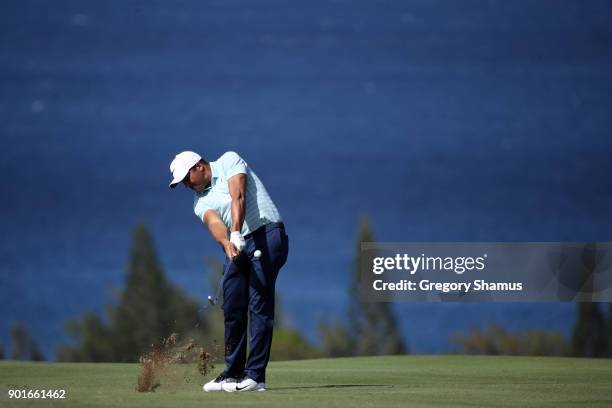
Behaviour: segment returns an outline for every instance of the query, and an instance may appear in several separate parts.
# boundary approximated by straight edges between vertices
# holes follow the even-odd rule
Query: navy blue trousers
[[[255,231],[245,239],[246,245],[237,258],[233,261],[226,257],[224,265],[223,296],[223,304],[225,331],[225,360],[227,365],[224,374],[229,377],[239,378],[246,375],[258,382],[265,382],[265,372],[269,359],[273,333],[276,279],[281,268],[285,264],[288,254],[288,237],[282,224],[270,224]],[[249,349],[248,361],[246,354],[247,349],[246,334],[249,325]],[[262,255],[258,258],[254,257],[255,250],[260,250]]]

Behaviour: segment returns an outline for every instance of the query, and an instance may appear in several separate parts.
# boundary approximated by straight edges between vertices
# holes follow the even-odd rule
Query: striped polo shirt
[[[211,185],[203,191],[195,193],[193,206],[195,215],[202,221],[206,210],[216,210],[227,227],[231,230],[232,221],[231,212],[231,199],[228,182],[229,178],[237,174],[246,174],[246,196],[244,221],[240,232],[244,235],[249,234],[258,228],[269,223],[282,221],[280,214],[261,181],[243,159],[237,153],[230,151],[225,153],[215,161],[210,162],[211,173]]]

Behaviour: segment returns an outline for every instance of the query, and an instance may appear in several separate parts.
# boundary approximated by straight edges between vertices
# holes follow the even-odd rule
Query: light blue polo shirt
[[[210,209],[217,211],[228,229],[231,230],[232,221],[231,212],[231,199],[228,182],[229,178],[240,173],[246,174],[246,190],[245,215],[241,233],[245,235],[250,233],[262,226],[272,222],[281,222],[282,218],[265,188],[260,180],[243,159],[236,152],[228,151],[215,161],[210,162],[211,174],[211,185],[203,191],[194,193],[194,211],[197,217],[203,221],[203,217],[206,211]]]

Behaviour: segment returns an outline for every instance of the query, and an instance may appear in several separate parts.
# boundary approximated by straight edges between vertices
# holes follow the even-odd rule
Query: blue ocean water
[[[192,212],[189,192],[168,190],[168,163],[177,151],[194,149],[211,161],[227,150],[237,150],[255,170],[275,200],[285,220],[291,241],[290,258],[278,281],[285,323],[300,329],[315,343],[320,321],[345,317],[358,218],[368,216],[379,241],[610,241],[612,233],[612,109],[612,7],[608,1],[335,1],[283,2],[214,1],[60,2],[7,1],[0,16],[0,171],[0,227],[0,343],[8,347],[11,321],[25,321],[48,358],[66,337],[62,324],[88,310],[102,312],[122,285],[133,227],[142,221],[151,228],[165,271],[176,284],[203,300],[209,292],[204,257],[222,255]],[[451,333],[496,322],[515,331],[541,327],[569,334],[575,316],[573,304],[402,303],[395,306],[402,330],[414,353],[448,352]]]

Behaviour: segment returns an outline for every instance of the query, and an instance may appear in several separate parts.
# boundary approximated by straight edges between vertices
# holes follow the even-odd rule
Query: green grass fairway
[[[473,356],[414,356],[326,359],[271,363],[268,372],[268,392],[246,393],[205,393],[201,391],[202,379],[192,376],[196,381],[186,382],[183,375],[173,383],[163,384],[153,393],[139,393],[134,390],[139,368],[138,364],[38,363],[5,361],[0,363],[0,407],[48,406],[103,407],[208,407],[235,406],[288,407],[292,408],[331,406],[358,408],[367,406],[428,407],[475,407],[479,406],[500,407],[577,407],[612,407],[612,360],[555,358]],[[67,389],[66,400],[9,400],[7,390],[15,387],[24,389]],[[192,372],[190,366],[181,369]]]

